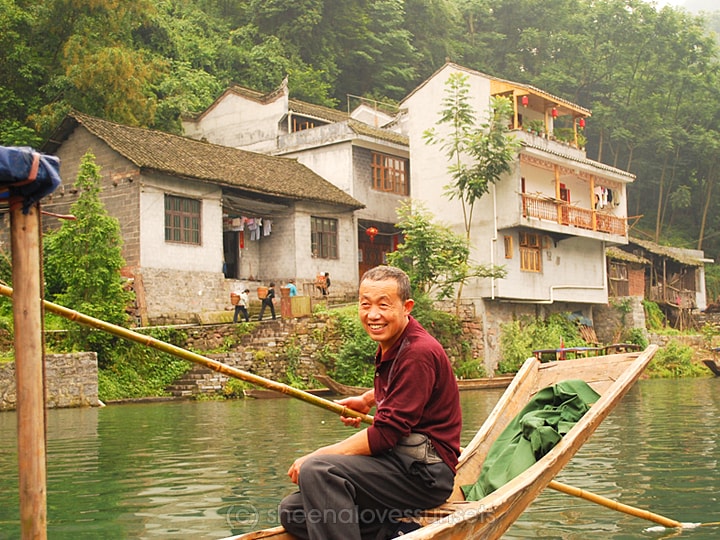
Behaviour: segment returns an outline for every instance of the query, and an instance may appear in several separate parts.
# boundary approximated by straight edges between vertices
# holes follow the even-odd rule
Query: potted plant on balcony
[[[528,132],[533,133],[537,135],[543,135],[545,132],[545,124],[543,120],[536,119],[530,120],[527,124],[527,128]]]

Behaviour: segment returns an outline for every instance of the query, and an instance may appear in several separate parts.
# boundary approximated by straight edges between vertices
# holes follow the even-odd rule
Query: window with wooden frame
[[[542,272],[542,260],[541,255],[542,249],[541,236],[535,233],[521,232],[519,235],[520,267],[522,271],[537,272]]]
[[[513,237],[508,235],[506,235],[505,237],[504,235],[504,240],[505,258],[508,259],[512,259],[513,257]]]
[[[608,271],[609,295],[612,296],[629,296],[629,277],[627,264],[624,262],[614,261],[610,261]]]
[[[165,194],[165,241],[187,244],[197,245],[201,245],[201,200],[177,196]]]
[[[406,159],[375,152],[372,152],[372,167],[373,189],[380,191],[394,193],[400,195],[409,195],[408,176],[408,160]]]
[[[338,259],[338,220],[330,218],[311,217],[311,248],[313,257],[328,259]]]

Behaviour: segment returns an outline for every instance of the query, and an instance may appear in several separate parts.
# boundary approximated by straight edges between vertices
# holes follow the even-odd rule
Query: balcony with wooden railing
[[[521,193],[523,217],[555,222],[565,226],[573,226],[581,229],[606,233],[615,235],[626,236],[627,232],[627,219],[591,209],[577,207],[565,201],[552,198],[544,195]]]

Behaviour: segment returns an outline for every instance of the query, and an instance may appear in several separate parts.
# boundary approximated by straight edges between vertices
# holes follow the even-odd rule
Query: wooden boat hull
[[[279,399],[292,397],[291,395],[282,393],[272,390],[256,388],[244,389],[243,393],[246,398],[263,399]],[[318,396],[330,396],[334,393],[328,388],[321,388],[315,389],[306,390],[307,393]]]
[[[513,374],[508,376],[500,376],[484,378],[468,379],[457,379],[458,387],[460,391],[496,388],[506,388],[514,378]],[[364,387],[345,385],[336,381],[329,376],[319,375],[314,376],[320,383],[326,385],[335,395],[350,396],[358,396],[370,389],[368,387]]]
[[[619,402],[637,380],[658,349],[653,345],[643,351],[579,359],[570,361],[542,363],[535,358],[528,359],[508,387],[479,431],[461,454],[455,484],[455,491],[446,504],[427,513],[423,520],[424,527],[403,536],[409,540],[454,540],[474,538],[499,539],[538,495],[565,466]],[[551,451],[535,464],[506,484],[479,501],[464,501],[460,486],[475,483],[491,445],[504,429],[538,391],[555,383],[571,379],[582,379],[602,396]],[[231,540],[252,540],[259,539],[290,540],[294,539],[280,527],[236,536]]]
[[[720,376],[720,365],[716,360],[712,359],[706,359],[702,361],[713,373],[716,376]]]

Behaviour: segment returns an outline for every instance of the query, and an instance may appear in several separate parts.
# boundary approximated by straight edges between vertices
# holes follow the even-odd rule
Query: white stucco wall
[[[302,151],[284,154],[283,157],[293,158],[340,189],[354,197],[352,149],[352,144],[349,140],[339,143],[326,146],[309,148]]]
[[[528,272],[520,269],[518,230],[501,230],[496,245],[496,263],[503,265],[508,272],[506,278],[495,281],[495,297],[545,303],[562,301],[584,303],[607,303],[607,295],[604,258],[605,244],[600,241],[579,237],[572,237],[556,242],[546,236],[541,254],[542,264],[542,273]],[[511,259],[505,259],[504,236],[512,236],[513,250]],[[483,282],[485,296],[490,296],[489,292],[490,279]]]
[[[141,239],[140,266],[150,268],[213,272],[222,272],[223,259],[221,191],[219,187],[205,184],[192,184],[186,181],[176,181],[155,176],[146,178],[142,187],[140,197],[140,231]],[[201,218],[201,245],[193,245],[165,242],[164,221],[165,216],[164,197],[166,193],[173,195],[202,199]]]
[[[184,133],[191,138],[204,139],[211,143],[257,151],[272,151],[275,146],[275,140],[278,134],[278,122],[287,112],[287,96],[280,95],[276,101],[263,104],[230,92],[223,96],[197,120],[191,121],[183,121]]]
[[[325,208],[305,202],[299,202],[296,207],[295,224],[295,255],[297,262],[297,277],[312,281],[319,273],[330,272],[331,277],[332,289],[338,291],[342,289],[353,291],[357,289],[358,276],[357,247],[357,226],[356,221],[351,212],[341,212],[330,207]],[[338,219],[338,259],[326,259],[313,256],[311,249],[311,216],[320,217],[328,217]]]
[[[427,208],[441,221],[453,226],[459,231],[464,230],[462,209],[457,200],[451,201],[443,194],[450,179],[447,170],[449,164],[448,159],[440,145],[428,145],[422,136],[427,129],[436,128],[440,137],[446,136],[451,130],[447,125],[437,126],[446,92],[445,83],[452,72],[460,71],[449,65],[434,77],[428,80],[401,104],[401,108],[407,108],[406,121],[402,124],[409,137],[410,156],[412,156],[411,169],[411,180],[412,198],[423,201]],[[470,87],[470,104],[475,110],[478,121],[486,114],[490,101],[490,83],[488,79],[475,76],[468,80]]]

